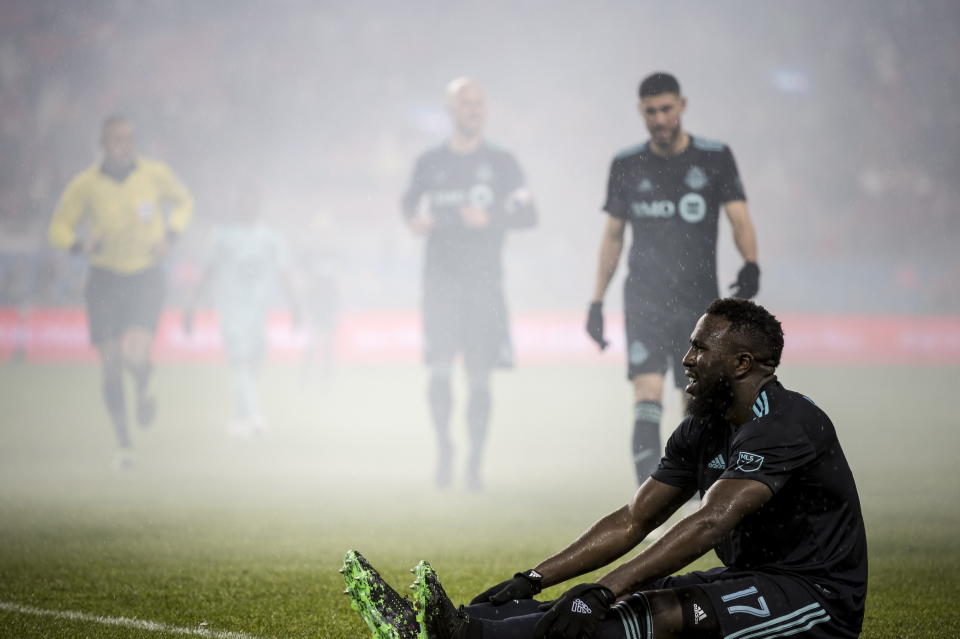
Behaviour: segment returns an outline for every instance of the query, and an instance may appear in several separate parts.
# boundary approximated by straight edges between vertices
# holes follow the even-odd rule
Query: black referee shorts
[[[85,289],[85,299],[91,343],[96,346],[108,341],[121,338],[130,328],[141,328],[151,332],[155,331],[165,296],[165,278],[162,269],[157,265],[132,274],[124,274],[100,267],[90,266]]]

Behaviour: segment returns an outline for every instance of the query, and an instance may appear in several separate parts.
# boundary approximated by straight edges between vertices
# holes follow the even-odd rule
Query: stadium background
[[[621,347],[595,355],[579,327],[593,277],[605,176],[612,153],[646,137],[635,109],[635,83],[649,70],[676,72],[690,100],[687,130],[732,143],[758,228],[763,279],[759,300],[786,319],[791,347],[782,374],[785,382],[816,398],[835,419],[858,479],[871,538],[871,597],[864,637],[956,637],[960,522],[955,454],[960,444],[952,398],[960,369],[960,258],[957,253],[960,158],[960,11],[953,2],[654,3],[492,2],[74,2],[0,2],[0,558],[0,636],[155,636],[160,632],[24,612],[26,607],[140,619],[271,636],[362,637],[358,621],[337,594],[336,555],[358,545],[394,580],[420,557],[433,558],[459,598],[537,560],[629,495],[629,388],[623,380]],[[518,371],[498,376],[486,495],[435,494],[429,485],[431,443],[416,352],[420,247],[400,223],[397,203],[416,154],[446,133],[441,87],[462,72],[476,77],[490,92],[489,136],[517,152],[539,203],[541,227],[510,239],[505,259],[521,357]],[[72,174],[95,159],[98,122],[118,110],[136,121],[140,151],[171,163],[197,197],[196,219],[168,264],[172,284],[157,377],[161,414],[156,430],[137,434],[144,459],[131,477],[109,471],[111,443],[78,308],[84,265],[45,247],[45,227],[61,189]],[[229,215],[233,183],[253,169],[263,179],[266,215],[285,231],[304,268],[320,253],[334,265],[343,310],[333,377],[304,379],[297,361],[304,339],[280,312],[271,327],[275,359],[262,381],[275,439],[256,446],[224,439],[229,393],[211,316],[202,317],[197,339],[184,341],[175,316],[206,257],[211,227]],[[721,283],[732,281],[738,265],[725,226],[720,255]],[[607,308],[620,308],[616,283]]]

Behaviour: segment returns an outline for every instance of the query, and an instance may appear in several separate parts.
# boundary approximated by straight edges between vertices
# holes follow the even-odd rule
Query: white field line
[[[258,636],[240,632],[220,631],[199,627],[179,627],[153,621],[122,617],[110,617],[74,611],[42,609],[10,602],[0,601],[0,610],[23,614],[50,617],[144,630],[164,633],[194,636],[212,639],[266,639]]]

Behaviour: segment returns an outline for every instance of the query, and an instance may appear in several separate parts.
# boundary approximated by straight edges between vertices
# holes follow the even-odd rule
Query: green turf
[[[486,493],[436,492],[430,486],[431,440],[423,398],[424,374],[416,367],[342,367],[331,381],[303,380],[293,366],[267,370],[262,388],[275,435],[267,442],[232,442],[222,432],[229,413],[229,378],[217,366],[162,366],[157,373],[160,418],[153,430],[135,433],[139,459],[134,473],[111,470],[111,437],[99,403],[96,370],[86,365],[4,365],[0,366],[0,602],[103,616],[137,618],[190,629],[205,621],[210,629],[273,637],[361,638],[370,634],[344,597],[338,567],[347,548],[358,548],[399,590],[413,579],[408,571],[419,559],[430,559],[454,600],[463,600],[562,546],[598,517],[626,501],[634,487],[628,453],[630,414],[629,390],[619,367],[529,367],[497,376]],[[958,369],[784,368],[784,383],[814,397],[834,418],[860,487],[867,521],[870,550],[870,592],[864,638],[960,637],[960,502],[956,460],[960,437],[950,410]],[[158,637],[170,634],[0,610],[0,637]],[[457,438],[463,440],[463,424],[456,423]],[[697,567],[712,565],[708,556]]]

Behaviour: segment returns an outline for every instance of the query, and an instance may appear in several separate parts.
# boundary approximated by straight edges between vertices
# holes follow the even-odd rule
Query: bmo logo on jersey
[[[631,209],[634,217],[668,218],[673,216],[676,208],[674,202],[667,200],[650,201],[631,202]]]
[[[644,201],[631,203],[631,210],[634,217],[641,218],[670,218],[679,210],[680,218],[691,224],[700,223],[706,217],[706,203],[704,197],[697,193],[688,193],[680,199],[679,206],[668,200]]]

